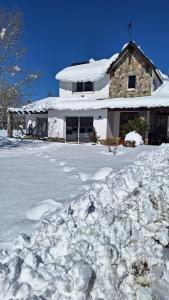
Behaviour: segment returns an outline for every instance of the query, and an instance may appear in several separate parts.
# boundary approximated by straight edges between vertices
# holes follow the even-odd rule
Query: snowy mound
[[[12,139],[4,137],[1,137],[0,135],[0,148],[5,147],[9,148],[10,147],[15,147],[19,145],[20,143],[21,142],[13,138]]]
[[[92,59],[90,59],[89,63],[76,65],[75,66],[71,66],[64,69],[57,74],[55,78],[62,81],[66,81],[75,82],[80,81],[80,82],[84,81],[85,82],[90,81],[94,82],[103,78],[105,75],[112,62],[116,60],[118,58],[118,54],[114,54],[110,59],[103,59],[96,61]]]
[[[17,238],[13,246],[9,252],[2,251],[0,257],[0,283],[1,299],[10,300],[38,299],[55,300],[78,300],[89,299],[94,300],[98,299],[115,300],[139,300],[168,299],[169,289],[169,174],[168,170],[169,152],[169,146],[162,145],[159,150],[142,153],[139,160],[128,167],[118,172],[111,173],[104,183],[95,184],[92,188],[84,197],[73,203],[68,208],[63,208],[47,217],[39,229],[30,237],[24,235]]]
[[[135,142],[135,144],[136,146],[141,145],[144,143],[141,135],[134,131],[130,132],[125,136],[125,142]]]

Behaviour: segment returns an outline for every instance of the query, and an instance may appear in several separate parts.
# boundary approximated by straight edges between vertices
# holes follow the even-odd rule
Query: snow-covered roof
[[[157,74],[160,80],[162,81],[162,79],[161,72],[156,68],[154,64],[146,55],[143,51],[140,46],[136,45],[137,44],[133,41],[129,41],[131,42],[125,44],[122,48],[121,52],[119,53],[114,54],[113,56],[108,59],[104,59],[98,60],[90,59],[88,63],[77,64],[75,65],[70,66],[62,70],[58,73],[56,74],[55,78],[61,81],[72,82],[85,82],[89,81],[94,82],[99,80],[103,78],[107,72],[109,68],[113,63],[116,64],[121,57],[128,48],[131,47],[138,50],[151,65],[154,70]]]
[[[112,62],[116,60],[118,58],[118,54],[114,54],[111,58],[98,60],[96,61],[92,59],[90,59],[88,63],[71,66],[64,69],[57,74],[55,78],[62,81],[68,81],[75,82],[79,81],[84,82],[90,81],[94,82],[99,80],[103,78],[105,75]]]
[[[154,92],[151,96],[140,97],[124,98],[113,98],[101,99],[82,97],[84,98],[73,98],[49,97],[35,102],[24,106],[21,108],[10,108],[9,110],[12,112],[28,112],[26,113],[33,112],[41,112],[55,109],[58,110],[83,110],[106,109],[129,109],[146,108],[165,107],[169,107],[169,80],[165,80],[163,84],[159,88],[158,90]]]

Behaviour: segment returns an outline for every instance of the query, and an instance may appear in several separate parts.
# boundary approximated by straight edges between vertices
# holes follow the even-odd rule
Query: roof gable
[[[120,53],[115,61],[113,61],[109,68],[107,72],[109,73],[109,72],[115,68],[122,59],[127,52],[133,53],[131,52],[136,51],[143,59],[148,66],[152,68],[152,69],[156,74],[161,82],[162,83],[163,81],[160,73],[157,68],[154,64],[145,54],[141,49],[139,46],[137,46],[135,42],[131,41],[129,43],[124,45],[121,52]]]

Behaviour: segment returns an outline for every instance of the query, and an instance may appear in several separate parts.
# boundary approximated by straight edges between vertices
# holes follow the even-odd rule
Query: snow
[[[18,65],[15,65],[14,68],[14,70],[18,72],[22,70],[21,69]]]
[[[169,77],[165,74],[162,73],[161,70],[158,69],[158,73],[159,72],[162,79],[165,80],[169,80]]]
[[[144,143],[143,140],[142,136],[136,132],[134,131],[130,132],[125,136],[125,141],[134,142],[135,142],[135,144],[136,146],[141,145]]]
[[[113,56],[108,59],[95,60],[91,59],[90,59],[88,63],[68,67],[64,69],[58,73],[57,74],[55,78],[62,81],[73,82],[79,82],[77,81],[84,82],[90,81],[94,82],[99,80],[103,78],[105,75],[112,62],[116,60],[117,59],[119,54],[114,54]]]
[[[169,145],[163,145],[159,147],[147,147],[143,146],[128,150],[133,155],[137,149],[142,149],[138,157],[130,164],[125,165],[123,160],[122,168],[114,169],[104,181],[94,182],[89,191],[45,217],[39,227],[31,236],[23,235],[18,236],[7,251],[2,251],[0,255],[0,264],[1,268],[0,281],[1,298],[5,300],[14,299],[78,300],[88,299],[95,300],[101,299],[112,300],[141,300],[168,299],[169,289],[169,282],[168,278],[169,270],[169,255],[162,255],[169,252],[168,248],[169,240],[168,230],[169,226],[168,216],[169,206],[169,174],[168,170],[169,152]],[[98,148],[83,146],[87,153],[94,149],[97,161]],[[80,152],[79,146],[74,146],[74,151]],[[118,160],[118,156],[110,156],[113,161]],[[84,155],[84,167],[87,159]],[[127,159],[125,153],[123,159]],[[105,156],[102,162],[109,156]]]
[[[129,42],[127,43],[125,43],[122,48],[123,51],[127,46],[128,46]]]
[[[0,140],[0,201],[1,205],[0,216],[0,247],[8,247],[9,242],[19,233],[31,233],[38,225],[41,220],[46,214],[55,210],[63,203],[67,203],[80,196],[88,189],[93,182],[98,182],[105,179],[114,168],[118,169],[122,166],[128,164],[136,158],[141,149],[136,149],[130,152],[124,147],[119,147],[115,154],[109,153],[106,146],[98,145],[76,145],[44,142],[40,141],[22,140],[18,138],[13,139],[5,138],[5,131],[1,131],[3,136]]]
[[[95,60],[91,58],[88,63],[71,66],[64,69],[57,73],[55,77],[56,79],[67,82],[83,82],[90,81],[94,82],[99,80],[103,78],[107,72],[108,69],[112,63],[113,62],[117,60],[119,56],[119,52],[108,59]],[[168,77],[167,76],[163,74],[160,70],[156,69],[155,68],[156,71],[162,79],[166,79]],[[136,45],[136,44],[133,40],[133,42],[147,58],[149,61],[149,59],[145,54],[141,48],[140,46]],[[130,43],[127,43],[123,45],[122,50],[123,51]],[[152,62],[153,66],[155,64],[150,60]]]
[[[9,110],[13,112],[24,112],[25,111],[30,112],[34,111],[38,112],[52,109],[61,110],[85,110],[104,109],[111,108],[109,109],[138,108],[144,108],[165,107],[169,107],[169,81],[165,80],[161,86],[150,96],[143,97],[121,98],[111,98],[98,100],[95,98],[87,98],[87,96],[83,97],[84,98],[79,97],[75,98],[71,97],[67,98],[55,97],[49,97],[35,102],[22,107],[23,108],[10,108]]]
[[[30,74],[30,78],[37,79],[38,77],[38,75],[36,74]]]
[[[98,171],[97,171],[93,177],[94,180],[103,180],[112,172],[112,168],[108,167],[104,167],[106,168],[102,168]]]
[[[56,209],[61,207],[62,205],[61,203],[57,203],[55,200],[51,199],[48,199],[44,200],[37,205],[26,212],[26,218],[30,220],[37,221],[39,220],[47,214],[53,211],[56,211]]]
[[[5,35],[6,31],[6,28],[2,28],[1,32],[0,33],[0,38],[3,39]]]

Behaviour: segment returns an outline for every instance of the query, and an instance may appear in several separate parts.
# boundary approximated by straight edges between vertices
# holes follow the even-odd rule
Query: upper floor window
[[[128,89],[135,89],[136,87],[136,75],[132,75],[128,76]]]
[[[93,82],[87,81],[89,82],[74,82],[73,85],[73,92],[88,92],[93,91]]]

